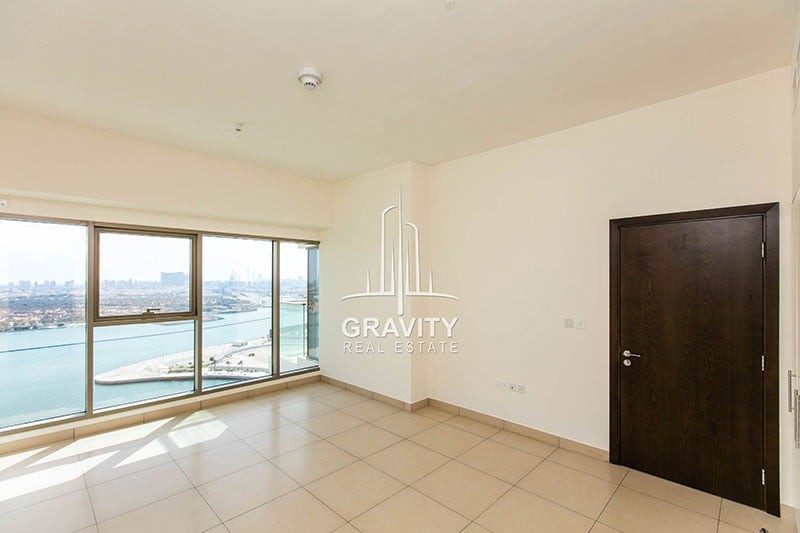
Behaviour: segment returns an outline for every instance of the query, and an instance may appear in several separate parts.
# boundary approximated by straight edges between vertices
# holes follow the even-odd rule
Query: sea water
[[[69,326],[61,328],[0,332],[0,427],[83,412],[85,408],[86,330],[85,326]],[[94,375],[134,363],[192,349],[194,336],[194,322],[185,322],[101,327],[95,328]],[[262,308],[254,311],[220,314],[218,320],[204,322],[203,345],[209,346],[270,336],[271,308]],[[112,385],[94,385],[95,406],[100,408],[193,391],[193,381],[157,381],[152,382]],[[304,316],[297,306],[286,306],[281,315],[281,329],[301,326]],[[238,380],[204,380],[204,387],[215,386]]]

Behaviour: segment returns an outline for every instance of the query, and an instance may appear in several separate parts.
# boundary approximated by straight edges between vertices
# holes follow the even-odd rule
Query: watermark
[[[459,300],[455,295],[435,291],[432,269],[428,272],[427,287],[423,287],[420,260],[420,232],[418,226],[404,219],[401,188],[397,204],[388,206],[380,213],[380,267],[378,288],[373,288],[370,269],[366,271],[366,291],[343,296],[342,300],[369,298],[385,299],[390,298],[395,299],[397,316],[382,320],[376,317],[348,317],[342,321],[341,332],[348,340],[343,340],[343,353],[359,354],[458,354],[458,342],[454,337],[454,330],[459,317],[405,317],[407,299],[420,297]],[[396,235],[387,235],[387,217],[393,215],[397,217]]]

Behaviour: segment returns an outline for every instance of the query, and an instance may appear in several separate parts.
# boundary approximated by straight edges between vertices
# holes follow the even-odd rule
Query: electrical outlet
[[[568,329],[574,328],[575,327],[575,323],[574,319],[570,318],[565,318],[564,321],[564,327]]]
[[[581,330],[585,329],[586,325],[585,320],[583,319],[575,319],[574,326],[575,329],[581,329]]]
[[[526,387],[523,385],[500,381],[496,381],[496,386],[498,389],[522,394],[526,394]]]

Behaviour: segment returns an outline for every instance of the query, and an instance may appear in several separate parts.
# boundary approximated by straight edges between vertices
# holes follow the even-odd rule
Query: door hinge
[[[761,245],[761,257],[764,258],[765,258],[765,242],[762,242]]]
[[[766,469],[762,468],[761,473],[761,478],[762,486],[765,485],[765,470]]]
[[[765,355],[762,354],[761,359],[761,370],[762,372],[765,371]]]

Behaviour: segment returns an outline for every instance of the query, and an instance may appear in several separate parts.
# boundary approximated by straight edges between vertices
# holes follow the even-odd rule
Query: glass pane
[[[0,407],[0,427],[85,412],[86,328],[87,228],[83,226],[23,221],[0,220]]]
[[[99,313],[101,317],[140,315],[145,312],[164,313],[191,312],[191,281],[192,243],[191,238],[104,232],[99,236]]]
[[[280,322],[281,326],[280,337],[280,370],[284,373],[317,366],[318,350],[318,279],[317,275],[318,250],[316,245],[304,243],[282,242],[280,252]]]
[[[203,236],[203,389],[245,380],[266,377],[272,374],[271,311],[272,283],[272,241],[253,239],[207,236]]]
[[[170,322],[98,327],[94,328],[94,397],[95,409],[100,409],[194,391],[194,321],[189,321]]]

